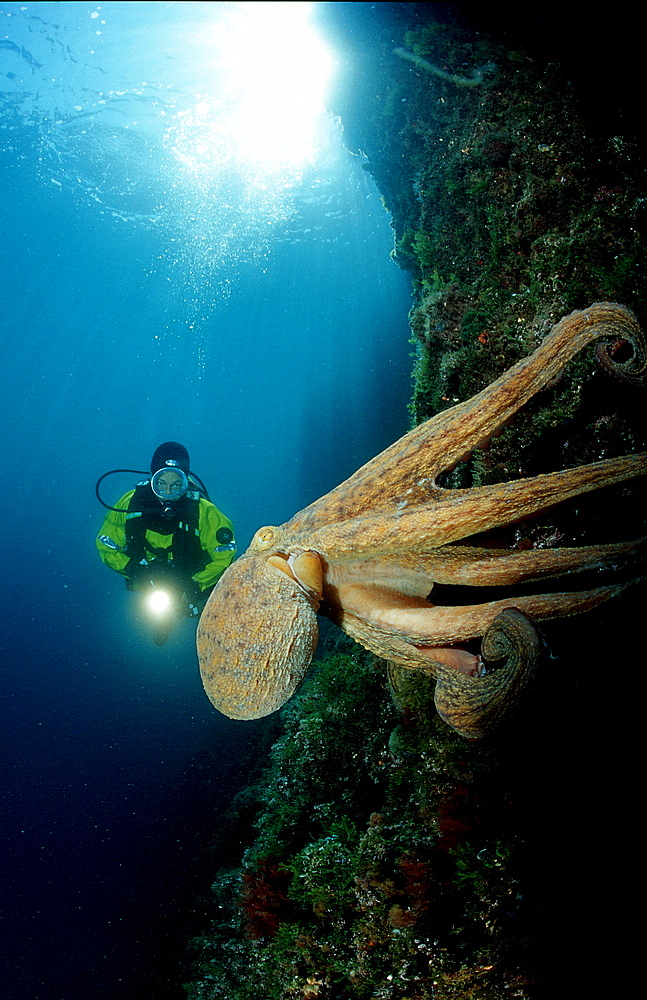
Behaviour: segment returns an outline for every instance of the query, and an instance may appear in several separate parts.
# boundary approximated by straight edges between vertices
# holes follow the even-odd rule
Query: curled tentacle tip
[[[647,378],[647,344],[642,330],[634,314],[624,306],[614,303],[594,303],[586,313],[591,315],[593,324],[601,327],[601,337],[606,338],[596,343],[595,352],[601,364],[615,376],[627,382],[637,385],[643,385]]]
[[[601,342],[596,345],[595,350],[596,356],[604,368],[616,377],[633,385],[642,386],[647,378],[647,353],[644,346],[622,338],[611,342]]]
[[[542,641],[535,625],[526,615],[514,608],[501,611],[483,637],[482,652],[489,669],[483,675],[471,676],[439,665],[434,699],[439,715],[454,729],[468,739],[478,739],[488,735],[516,711],[532,680],[542,652]]]

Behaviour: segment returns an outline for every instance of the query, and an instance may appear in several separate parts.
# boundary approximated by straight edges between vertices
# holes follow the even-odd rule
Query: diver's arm
[[[126,542],[125,526],[126,522],[126,512],[134,492],[133,489],[123,496],[115,506],[120,510],[109,510],[108,514],[96,539],[96,546],[100,556],[105,565],[126,577],[126,569],[130,560],[125,552]]]
[[[199,530],[202,549],[209,555],[209,561],[203,570],[193,575],[192,579],[204,590],[213,587],[219,578],[235,557],[236,549],[232,522],[209,501],[201,498],[199,513]]]

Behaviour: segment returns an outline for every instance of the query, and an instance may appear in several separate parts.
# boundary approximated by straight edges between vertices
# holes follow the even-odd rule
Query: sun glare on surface
[[[325,97],[332,69],[332,57],[310,23],[312,3],[290,2],[245,2],[226,5],[221,20],[211,26],[203,25],[195,54],[202,63],[195,75],[204,81],[193,108],[184,112],[175,144],[176,155],[186,168],[197,172],[207,167],[209,161],[222,163],[226,159],[265,169],[270,173],[287,169],[297,170],[316,153],[324,108]]]

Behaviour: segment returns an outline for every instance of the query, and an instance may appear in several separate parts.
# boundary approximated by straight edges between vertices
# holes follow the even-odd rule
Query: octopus
[[[542,655],[542,640],[536,622],[589,611],[640,580],[647,539],[553,548],[490,547],[474,543],[474,537],[528,518],[571,498],[646,474],[647,453],[637,453],[511,481],[468,488],[446,488],[436,483],[439,476],[488,443],[532,396],[556,380],[569,360],[594,340],[601,363],[627,380],[640,384],[647,369],[644,338],[635,316],[621,304],[598,302],[559,321],[534,351],[469,400],[451,406],[407,433],[340,484],[281,525],[260,527],[246,552],[226,570],[206,604],[198,625],[197,644],[203,687],[214,706],[231,719],[256,719],[277,711],[296,691],[310,666],[318,641],[318,615],[326,616],[354,640],[396,668],[422,671],[435,677],[435,706],[442,719],[470,740],[485,736],[515,709],[528,688]],[[434,587],[511,587],[522,584],[529,593],[477,603],[449,605],[434,604]],[[613,581],[577,590],[578,573],[597,584],[603,571]],[[564,578],[573,589],[552,591],[543,581]]]

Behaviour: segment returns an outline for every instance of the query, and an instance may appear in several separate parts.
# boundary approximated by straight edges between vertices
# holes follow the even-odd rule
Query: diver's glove
[[[151,581],[151,567],[147,564],[138,563],[131,560],[127,565],[124,572],[126,577],[126,588],[131,591],[142,589]]]
[[[203,592],[199,585],[194,580],[190,579],[184,581],[183,588],[183,595],[186,602],[188,617],[196,617],[200,614],[208,593]]]
[[[193,605],[204,602],[204,595],[200,587],[194,580],[191,579],[184,581],[183,588],[184,597],[189,605]]]
[[[148,568],[148,577],[153,582],[154,586],[162,589],[169,588],[175,591],[182,591],[184,584],[181,571],[171,563],[166,563],[162,561],[153,561]]]

